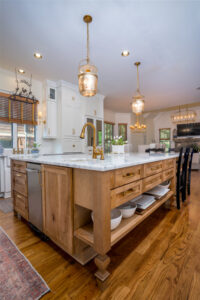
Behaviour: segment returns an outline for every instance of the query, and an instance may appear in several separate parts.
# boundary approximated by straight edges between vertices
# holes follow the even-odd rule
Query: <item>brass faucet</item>
[[[85,124],[84,125],[81,132],[80,137],[82,139],[86,138],[85,137],[85,130],[87,126],[90,126],[93,130],[93,153],[92,158],[95,159],[96,159],[98,155],[102,156],[99,158],[102,160],[104,160],[104,157],[103,148],[99,149],[96,147],[96,129],[94,125],[91,123],[89,122]]]

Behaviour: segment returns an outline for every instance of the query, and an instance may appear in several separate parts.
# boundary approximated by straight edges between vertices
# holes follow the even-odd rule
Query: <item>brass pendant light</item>
[[[145,96],[141,95],[139,85],[139,72],[138,67],[139,67],[141,63],[140,62],[136,62],[135,65],[137,68],[137,87],[136,94],[137,95],[133,96],[132,109],[133,113],[135,113],[137,115],[141,114],[143,112],[144,108],[144,97]]]
[[[87,55],[86,59],[81,61],[79,65],[79,72],[78,76],[79,80],[79,90],[81,95],[85,97],[90,97],[94,96],[97,92],[97,84],[98,80],[97,69],[95,65],[90,64],[89,49],[89,25],[92,21],[92,17],[90,15],[86,15],[83,17],[83,21],[87,24]]]

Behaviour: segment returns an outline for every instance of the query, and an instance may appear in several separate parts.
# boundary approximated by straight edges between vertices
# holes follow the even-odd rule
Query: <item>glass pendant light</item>
[[[87,55],[86,59],[80,62],[79,67],[79,72],[78,76],[79,80],[79,90],[81,95],[85,97],[89,97],[94,96],[97,92],[97,87],[98,77],[97,73],[98,71],[95,65],[90,64],[89,49],[89,25],[92,21],[92,17],[90,15],[86,15],[83,17],[83,21],[87,24]]]
[[[137,95],[133,96],[132,109],[133,113],[135,113],[137,115],[141,114],[143,112],[144,108],[144,97],[145,96],[141,95],[139,85],[139,72],[138,68],[141,63],[140,62],[136,62],[135,64],[137,68],[137,89],[136,94]]]

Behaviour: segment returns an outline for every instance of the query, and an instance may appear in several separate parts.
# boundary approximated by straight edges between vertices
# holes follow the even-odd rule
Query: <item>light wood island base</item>
[[[110,259],[107,254],[113,245],[119,241],[132,230],[162,205],[170,200],[170,205],[173,205],[175,191],[176,169],[176,158],[170,158],[150,163],[146,163],[130,167],[107,171],[97,171],[75,168],[42,165],[43,217],[43,231],[51,240],[83,265],[94,258],[94,261],[97,267],[95,274],[101,289],[105,289],[107,279],[110,274],[108,270],[109,268]],[[111,210],[160,184],[167,180],[171,180],[170,192],[161,199],[157,201],[141,215],[135,214],[131,218],[123,219],[120,224],[115,230],[111,231],[110,226],[110,214]],[[12,192],[14,200],[14,210],[28,221],[27,192],[27,186],[20,191],[17,182],[22,178],[27,185],[25,172],[26,163],[18,161],[12,160]],[[93,210],[94,222],[91,221],[91,213]]]

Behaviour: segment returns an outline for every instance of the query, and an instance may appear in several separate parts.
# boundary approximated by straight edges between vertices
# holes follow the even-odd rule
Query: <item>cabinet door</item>
[[[79,109],[71,107],[65,106],[63,108],[62,116],[63,114],[62,129],[62,134],[63,138],[72,137],[79,137],[81,132],[82,126],[82,117],[81,112]]]
[[[43,226],[45,234],[49,237],[59,246],[67,252],[71,254],[73,251],[73,227],[72,204],[72,169],[59,167],[49,166],[44,165],[43,168]]]
[[[46,123],[44,127],[44,138],[56,138],[57,136],[57,106],[56,102],[51,101],[47,101],[46,104]]]

